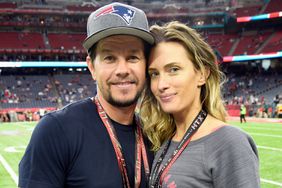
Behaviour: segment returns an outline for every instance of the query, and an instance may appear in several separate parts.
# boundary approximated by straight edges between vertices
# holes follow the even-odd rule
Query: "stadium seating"
[[[237,39],[237,35],[233,34],[209,34],[207,37],[207,41],[209,44],[220,52],[222,56],[226,56],[228,55],[231,48],[234,44],[235,40]]]
[[[265,8],[264,13],[268,13],[277,12],[281,11],[282,3],[282,1],[280,0],[270,0],[268,4],[267,5],[266,10]]]
[[[282,50],[282,31],[279,31],[275,32],[270,40],[267,44],[262,50],[262,53],[268,53],[280,51]]]
[[[241,37],[239,42],[234,52],[233,51],[233,55],[244,55],[248,54],[249,55],[256,54],[257,51],[262,45],[265,41],[272,33],[269,31],[258,31],[260,32],[255,31]]]
[[[262,6],[252,6],[250,7],[244,7],[238,8],[234,11],[233,15],[237,17],[250,16],[258,15],[260,13],[261,7]]]
[[[21,108],[42,107],[53,107],[57,106],[56,96],[56,92],[49,81],[48,76],[44,75],[40,76],[36,75],[32,76],[15,76],[12,75],[8,76],[1,76],[1,78],[4,90],[5,92],[7,89],[7,94],[1,97],[1,108]]]
[[[14,49],[40,49],[45,48],[45,46],[42,35],[41,33],[33,32],[0,32],[1,43],[0,44],[0,49],[9,49],[7,48]]]
[[[275,76],[269,75],[265,75],[251,75],[245,76],[247,75],[240,76],[232,75],[234,76],[229,75],[228,80],[224,87],[225,89],[223,90],[226,101],[230,104],[239,104],[243,102],[247,102],[247,104],[260,104],[264,102],[268,104],[271,104],[274,97],[282,91],[282,75],[276,75]]]
[[[85,6],[79,5],[70,5],[66,6],[67,10],[72,11],[77,11],[82,12],[80,11],[90,12],[95,10],[99,7],[96,8],[95,6],[94,8],[92,4],[87,4],[89,5],[83,5]]]
[[[68,74],[54,75],[54,79],[57,87],[57,89],[62,100],[62,104],[65,105],[71,102],[72,102],[88,97],[93,97],[96,92],[96,87],[93,80],[89,72],[89,74]]]
[[[72,50],[76,49],[83,50],[82,43],[82,42],[86,37],[86,35],[84,34],[73,34],[55,33],[49,33],[48,36],[49,42],[52,49],[61,49]]]
[[[239,42],[236,49],[235,50],[233,54],[236,55],[240,55],[253,54],[255,50],[253,45],[251,44],[253,44],[255,39],[256,39],[256,36],[254,35],[250,36],[242,36],[242,37]]]
[[[61,75],[48,76],[44,75],[40,76],[35,75],[31,76],[1,76],[1,82],[3,90],[8,93],[0,96],[1,104],[0,106],[3,108],[21,108],[44,107],[57,107],[61,100],[63,105],[88,97],[93,97],[96,92],[96,87],[92,78],[89,74],[59,74]]]
[[[3,8],[7,9],[5,8],[11,8],[12,9],[17,7],[17,4],[14,2],[0,2],[0,9],[5,9]]]
[[[12,1],[0,1],[0,36],[1,40],[0,47],[0,60],[5,62],[12,61],[85,61],[86,53],[81,44],[86,36],[86,23],[88,15],[100,6],[112,2],[111,0],[99,1],[67,0],[46,0],[42,1],[24,0],[16,0]],[[274,53],[282,50],[282,34],[280,18],[262,22],[256,21],[249,23],[236,23],[236,17],[245,16],[252,16],[260,14],[281,11],[281,0],[223,1],[213,0],[207,1],[203,0],[187,1],[183,0],[167,1],[152,0],[136,1],[138,0],[128,1],[124,0],[123,2],[139,6],[147,13],[150,25],[156,23],[161,24],[173,20],[178,20],[200,31],[208,43],[222,56],[267,53]],[[18,108],[22,109],[51,107],[56,108],[95,94],[95,85],[89,73],[65,72],[59,74],[54,72],[50,69],[51,73],[21,75],[21,70],[13,72],[8,76],[1,73],[0,86],[0,109]],[[238,74],[234,69],[226,71],[229,80],[223,89],[225,101],[229,104],[238,104],[243,101],[250,103],[262,103],[262,99],[270,104],[274,96],[282,92],[281,76],[273,76],[265,75],[262,70],[246,71],[249,76]],[[260,60],[257,60],[256,68],[261,69]],[[21,114],[17,119],[24,119]],[[246,65],[251,62],[241,62]],[[39,118],[35,114],[33,119]]]

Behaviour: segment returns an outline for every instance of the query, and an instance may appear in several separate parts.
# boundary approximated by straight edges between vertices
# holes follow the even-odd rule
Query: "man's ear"
[[[93,80],[96,80],[96,78],[94,66],[94,62],[92,63],[90,56],[87,56],[86,59],[87,65],[90,72],[92,76]]]
[[[197,86],[201,86],[205,84],[207,79],[208,79],[208,78],[210,74],[210,69],[209,68],[205,68],[204,72],[199,73],[201,74],[200,77],[198,84],[200,84]]]

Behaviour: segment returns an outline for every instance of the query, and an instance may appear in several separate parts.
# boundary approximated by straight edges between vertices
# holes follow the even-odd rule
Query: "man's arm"
[[[59,124],[57,120],[52,115],[48,114],[41,119],[34,130],[24,155],[19,165],[19,187],[26,188],[31,188],[64,187],[65,174],[67,163],[66,158],[67,154],[67,144],[66,139],[64,133]]]

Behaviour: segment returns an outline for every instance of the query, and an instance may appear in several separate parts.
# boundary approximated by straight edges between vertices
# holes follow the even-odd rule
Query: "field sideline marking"
[[[4,158],[0,153],[0,161],[6,170],[10,175],[16,184],[17,186],[18,184],[18,176],[16,174]],[[282,187],[282,183],[277,182],[261,178],[260,179],[261,181],[267,183],[277,185]]]
[[[278,131],[282,131],[282,127],[280,128],[274,127],[276,128],[262,127],[250,127],[244,126],[246,127],[241,126],[237,126],[243,129],[250,129],[265,130],[271,130],[272,131],[273,130]]]
[[[265,149],[269,150],[278,151],[282,151],[282,149],[278,148],[269,147],[265,146],[259,146],[258,144],[257,148]]]
[[[269,137],[273,137],[282,138],[282,136],[278,135],[265,134],[259,133],[255,133],[249,132],[249,134],[253,135],[264,136]]]
[[[0,153],[0,161],[2,165],[3,165],[6,170],[10,175],[13,180],[16,184],[17,186],[18,184],[18,177],[11,167]]]
[[[265,179],[261,178],[260,179],[261,181],[267,183],[280,186],[282,187],[282,183],[277,182]]]

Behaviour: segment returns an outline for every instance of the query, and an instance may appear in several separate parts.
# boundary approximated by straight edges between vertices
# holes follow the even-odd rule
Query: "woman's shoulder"
[[[243,139],[241,138],[246,138],[250,137],[245,131],[240,128],[233,125],[225,124],[215,130],[212,134],[214,134],[214,137],[221,138],[218,140],[223,140],[223,141],[227,139],[228,140],[232,140],[237,141]]]
[[[235,126],[219,120],[215,118],[210,116],[208,118],[204,129],[206,129],[208,133],[214,135],[214,137],[221,137],[229,140],[236,139],[234,140],[239,139],[245,137],[249,137],[249,136],[245,131],[240,128]],[[222,140],[221,138],[220,140]]]
[[[252,138],[244,131],[238,127],[232,125],[226,124],[224,124],[220,126],[215,126],[213,130],[207,135],[201,138],[194,141],[194,143],[203,143],[206,145],[222,145],[220,144],[227,146],[227,145],[232,146],[233,144],[246,143],[252,143],[254,142]]]
[[[218,134],[222,134],[235,135],[233,134],[238,135],[244,135],[246,134],[245,131],[244,131],[240,128],[233,125],[227,124],[222,125],[220,128],[217,129],[219,130],[215,131],[216,132],[218,131]]]
[[[249,153],[251,151],[257,154],[257,150],[256,145],[254,141],[250,135],[238,127],[231,125],[224,125],[217,130],[210,134],[203,142],[206,147],[204,148],[209,148],[210,152],[221,150],[227,151],[226,150],[226,149],[230,151],[239,152],[247,152]]]

